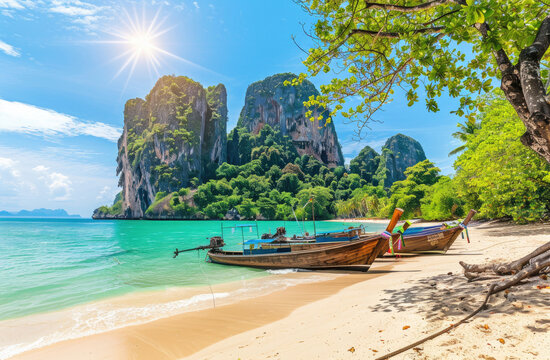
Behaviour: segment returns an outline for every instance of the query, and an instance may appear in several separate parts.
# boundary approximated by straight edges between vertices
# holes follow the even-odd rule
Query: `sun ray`
[[[135,7],[131,10],[123,8],[120,14],[118,21],[121,27],[109,30],[102,31],[111,37],[111,39],[99,40],[90,42],[103,44],[118,45],[125,48],[121,54],[114,57],[108,62],[118,61],[122,59],[122,64],[114,76],[113,80],[126,71],[129,73],[124,88],[125,90],[129,81],[141,62],[146,68],[150,76],[153,72],[157,77],[161,77],[159,71],[162,67],[164,58],[173,58],[198,69],[225,77],[226,76],[217,73],[171,52],[162,47],[160,43],[161,37],[175,28],[177,26],[166,26],[168,16],[162,16],[160,9],[148,17],[144,6],[142,10],[138,11]]]

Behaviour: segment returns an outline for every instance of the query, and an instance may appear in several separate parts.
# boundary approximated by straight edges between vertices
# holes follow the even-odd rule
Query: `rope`
[[[296,221],[298,224],[302,233],[302,236],[304,236],[304,232],[300,223],[298,220],[293,207],[292,206],[292,211]]]
[[[199,261],[199,267],[203,275],[206,279],[210,291],[212,298],[213,306],[214,310],[216,308],[215,297],[213,290],[208,277],[204,271],[203,270],[202,265],[202,261]],[[200,256],[199,249],[197,252],[197,258],[200,260],[199,254]]]

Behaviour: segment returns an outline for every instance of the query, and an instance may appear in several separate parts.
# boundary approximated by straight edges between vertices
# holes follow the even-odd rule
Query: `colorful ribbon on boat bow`
[[[397,230],[396,232],[400,234],[400,243],[398,243],[398,250],[401,250],[402,247],[405,247],[404,239],[403,234],[405,231],[404,229],[403,231],[403,226],[400,226]],[[405,223],[408,224],[409,227],[411,224],[409,220],[408,219]]]
[[[458,226],[464,230],[466,232],[467,242],[470,243],[469,235],[468,232],[467,225],[465,225],[465,224],[461,222]],[[462,239],[464,239],[464,234],[462,231]]]
[[[387,231],[385,231],[380,235],[382,236],[389,240],[389,245],[391,254],[394,255],[393,242],[391,233]]]

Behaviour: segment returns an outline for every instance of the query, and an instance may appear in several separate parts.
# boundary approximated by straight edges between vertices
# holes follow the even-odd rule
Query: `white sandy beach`
[[[468,283],[462,274],[458,261],[477,263],[493,260],[517,259],[550,239],[550,225],[519,226],[499,223],[485,223],[469,227],[471,244],[460,237],[446,255],[416,256],[378,259],[368,273],[321,277],[319,282],[296,285],[270,294],[149,322],[72,340],[65,341],[18,355],[22,359],[179,359],[370,359],[395,350],[457,321],[482,303],[488,281]],[[491,298],[489,308],[464,325],[401,355],[397,359],[550,359],[550,287],[550,281],[534,277],[527,283]],[[220,292],[215,285],[213,292]]]

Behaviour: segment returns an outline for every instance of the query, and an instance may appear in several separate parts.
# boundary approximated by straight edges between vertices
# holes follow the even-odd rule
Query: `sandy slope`
[[[456,321],[480,304],[488,282],[468,283],[463,276],[458,261],[479,262],[496,259],[515,259],[550,239],[550,225],[515,226],[487,223],[470,229],[471,245],[459,238],[448,254],[377,260],[370,273],[347,275],[319,283],[299,285],[264,296],[210,309],[176,316],[80,339],[67,341],[24,354],[19,358],[30,359],[97,359],[101,358],[172,359],[186,357],[198,359],[369,359],[396,349]],[[494,298],[490,303],[490,309],[454,331],[395,358],[404,359],[550,359],[550,289],[539,290],[536,285],[550,285],[550,281],[537,278],[518,288]]]

